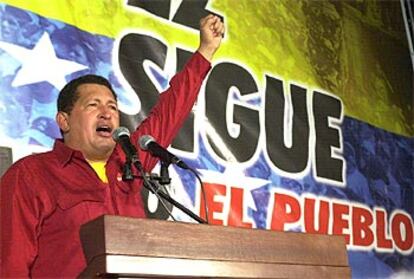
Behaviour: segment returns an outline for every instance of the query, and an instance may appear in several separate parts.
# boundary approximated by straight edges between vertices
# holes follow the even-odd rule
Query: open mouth
[[[109,137],[111,137],[112,132],[112,128],[110,126],[102,125],[96,128],[97,133],[102,136]]]

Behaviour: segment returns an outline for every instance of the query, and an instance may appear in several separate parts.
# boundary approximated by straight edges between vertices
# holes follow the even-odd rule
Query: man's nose
[[[105,106],[101,106],[100,111],[99,117],[105,119],[110,119],[112,115],[110,110],[109,108]]]

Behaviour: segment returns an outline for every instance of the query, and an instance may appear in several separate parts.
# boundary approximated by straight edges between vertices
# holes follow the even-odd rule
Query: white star
[[[47,32],[45,32],[37,43],[33,49],[29,49],[5,42],[0,42],[0,47],[22,63],[22,66],[16,75],[12,83],[13,88],[14,87],[46,81],[60,90],[66,83],[65,76],[78,71],[89,68],[87,66],[68,60],[57,58],[53,45]]]

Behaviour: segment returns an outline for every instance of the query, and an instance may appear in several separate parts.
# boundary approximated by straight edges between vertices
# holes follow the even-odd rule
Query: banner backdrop
[[[247,0],[191,1],[98,0],[12,1],[0,2],[0,147],[13,151],[13,162],[28,154],[49,150],[60,133],[54,120],[57,94],[68,80],[89,73],[99,74],[109,79],[118,93],[122,124],[133,130],[150,110],[174,73],[181,69],[198,44],[198,20],[211,11],[223,17],[227,29],[223,44],[217,54],[193,111],[170,150],[200,172],[206,192],[209,219],[212,224],[262,229],[345,235],[353,278],[384,278],[414,274],[413,240],[414,196],[414,170],[413,75],[399,1],[257,1]],[[172,184],[169,189],[171,195],[198,214],[206,216],[199,184],[192,174],[170,166]],[[155,198],[148,194],[148,216],[167,219],[168,215],[157,204]],[[173,214],[177,220],[192,221],[178,210],[173,208]]]

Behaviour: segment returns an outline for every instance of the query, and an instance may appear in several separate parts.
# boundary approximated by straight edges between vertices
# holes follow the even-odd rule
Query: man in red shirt
[[[125,154],[112,138],[112,133],[119,125],[119,114],[116,95],[108,81],[100,76],[88,75],[69,82],[59,94],[56,120],[63,135],[63,140],[56,140],[52,151],[26,157],[12,165],[2,178],[0,186],[1,239],[0,277],[75,277],[85,268],[86,264],[79,237],[79,230],[81,225],[103,214],[111,214],[135,217],[145,217],[141,196],[142,180],[138,178],[131,182],[122,181],[122,168],[126,160]],[[159,102],[131,136],[131,143],[136,144],[142,135],[152,135],[160,145],[167,147],[172,141],[193,106],[202,83],[210,68],[210,61],[220,44],[224,28],[223,24],[217,16],[210,15],[200,21],[200,45],[197,51],[189,60],[183,70],[171,80],[169,89],[160,96]],[[157,159],[146,152],[139,152],[138,156],[145,170],[149,171],[155,166]],[[97,171],[100,164],[104,172]]]

